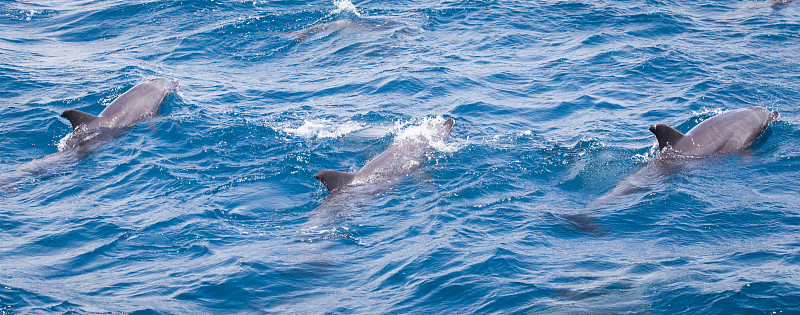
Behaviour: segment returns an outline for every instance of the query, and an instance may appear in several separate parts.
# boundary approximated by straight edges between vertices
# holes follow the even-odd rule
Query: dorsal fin
[[[442,124],[444,125],[448,132],[452,130],[453,127],[455,122],[453,118],[449,118]]]
[[[327,187],[329,191],[333,191],[342,187],[348,184],[354,180],[355,174],[351,173],[342,172],[333,170],[323,170],[316,173],[313,177],[319,180]]]
[[[659,144],[659,150],[663,148],[668,145],[673,146],[682,138],[684,137],[684,134],[669,126],[664,124],[655,124],[648,129],[655,134],[658,140]]]
[[[76,110],[69,109],[63,112],[61,116],[68,119],[72,123],[73,131],[82,124],[87,124],[99,117],[93,115]]]

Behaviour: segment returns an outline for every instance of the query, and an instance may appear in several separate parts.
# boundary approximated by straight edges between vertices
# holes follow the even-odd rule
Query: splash
[[[334,0],[333,3],[338,8],[334,10],[331,14],[337,14],[343,12],[349,12],[357,16],[357,17],[361,17],[361,16],[357,9],[350,0]]]
[[[351,121],[340,123],[334,122],[328,119],[313,119],[311,120],[304,120],[302,126],[297,127],[286,126],[280,129],[286,133],[306,138],[331,138],[340,137],[365,128],[366,126],[360,123]]]
[[[57,144],[57,149],[58,151],[62,151],[68,148],[69,147],[73,137],[73,133],[70,133],[61,138]]]
[[[445,152],[454,152],[459,150],[462,145],[456,142],[450,141],[443,141],[448,137],[439,129],[443,128],[443,123],[447,120],[440,116],[434,117],[426,117],[414,119],[406,122],[396,122],[393,133],[396,135],[395,142],[412,141],[417,141],[425,143],[431,146],[434,150]],[[456,120],[456,126],[459,124]]]
[[[710,117],[715,116],[721,114],[726,111],[721,108],[713,108],[711,109],[703,107],[701,110],[697,111],[692,111],[692,117]]]
[[[655,159],[659,151],[658,143],[657,142],[652,144],[648,151],[644,153],[640,153],[633,155],[633,159],[641,163],[645,163]]]
[[[24,14],[25,14],[25,20],[27,21],[31,21],[34,15],[42,13],[42,11],[38,11],[31,9],[32,10],[20,12]]]

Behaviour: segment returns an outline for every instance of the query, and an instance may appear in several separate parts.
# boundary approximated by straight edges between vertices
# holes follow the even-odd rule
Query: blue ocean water
[[[0,314],[35,313],[660,313],[800,313],[800,152],[797,118],[800,103],[800,3],[774,4],[757,1],[612,0],[474,1],[359,1],[99,0],[34,2],[10,0],[0,3],[0,173],[11,173],[27,162],[52,154],[72,128],[59,114],[69,108],[97,114],[118,95],[149,78],[164,77],[180,81],[178,91],[166,99],[158,116],[136,125],[76,163],[59,164],[48,174],[25,177],[16,183],[17,192],[0,194]],[[750,150],[696,161],[651,188],[596,209],[586,206],[655,158],[657,145],[647,126],[663,122],[684,131],[722,111],[758,105],[783,114]],[[416,127],[451,116],[457,121],[449,139],[432,146],[417,168],[387,182],[337,198],[312,176],[321,169],[354,171]],[[569,217],[578,212],[594,229],[582,229]],[[320,215],[325,223],[309,234],[303,231]]]

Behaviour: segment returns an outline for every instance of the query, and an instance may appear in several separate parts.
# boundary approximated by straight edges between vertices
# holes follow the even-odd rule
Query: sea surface
[[[659,314],[799,313],[800,305],[800,1],[779,4],[750,0],[712,1],[706,0],[366,1],[100,0],[60,1],[3,0],[0,11],[0,174],[13,174],[27,163],[55,153],[72,128],[61,112],[73,108],[97,115],[115,98],[137,84],[160,76],[180,81],[180,87],[166,98],[157,116],[134,125],[78,161],[53,162],[48,172],[16,178],[0,196],[0,314],[58,313],[93,314],[295,313],[300,314],[642,313]],[[687,161],[685,167],[645,189],[598,206],[588,206],[657,157],[657,142],[647,127],[662,122],[684,132],[719,112],[759,105],[782,113],[749,150]],[[404,171],[333,195],[312,175],[323,169],[353,172],[404,137],[425,137],[425,126],[455,119],[451,136],[428,144]]]

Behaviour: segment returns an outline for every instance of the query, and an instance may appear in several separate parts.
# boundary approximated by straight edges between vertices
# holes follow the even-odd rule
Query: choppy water
[[[138,124],[77,163],[68,163],[44,176],[29,176],[15,184],[19,192],[0,195],[0,313],[216,313],[220,312],[287,313],[734,313],[800,312],[800,152],[797,118],[800,105],[800,2],[777,5],[754,1],[596,1],[574,0],[516,1],[233,1],[191,0],[121,1],[103,0],[32,2],[12,0],[0,3],[0,147],[0,172],[13,172],[23,164],[55,152],[71,128],[59,114],[69,108],[97,114],[119,94],[151,77],[166,77],[180,81],[179,91],[166,99],[159,116]],[[722,111],[755,105],[780,111],[783,115],[749,151],[697,161],[649,190],[597,209],[583,208],[655,157],[655,140],[646,127],[665,122],[683,131]],[[345,198],[332,197],[312,175],[323,169],[355,171],[405,133],[444,116],[457,120],[450,138],[427,151],[420,166],[384,185],[364,185]],[[568,215],[585,211],[596,231],[579,230]],[[309,234],[302,231],[320,214],[327,225]]]

